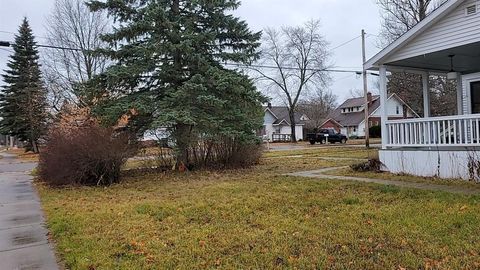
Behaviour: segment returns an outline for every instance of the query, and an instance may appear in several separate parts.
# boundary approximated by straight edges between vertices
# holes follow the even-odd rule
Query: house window
[[[400,113],[400,111],[399,106],[396,106],[396,114],[399,115]]]
[[[275,133],[276,133],[280,134],[281,132],[281,127],[280,126],[276,126],[275,129]]]
[[[378,126],[379,125],[379,121],[375,121],[375,125]]]
[[[357,131],[356,127],[354,127],[353,130],[355,133]]]

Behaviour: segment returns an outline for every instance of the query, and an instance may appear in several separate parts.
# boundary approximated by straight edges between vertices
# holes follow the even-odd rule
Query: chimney
[[[372,96],[371,92],[368,92],[367,95],[368,104],[371,105],[372,101]]]
[[[267,108],[272,108],[272,104],[269,102],[267,106],[269,107]]]

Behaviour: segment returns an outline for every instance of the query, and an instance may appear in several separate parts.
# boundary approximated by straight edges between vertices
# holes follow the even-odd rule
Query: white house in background
[[[281,141],[290,141],[292,132],[291,131],[291,127],[289,115],[288,107],[282,106],[271,106],[270,104],[264,108],[264,113],[265,111],[263,128],[259,133],[270,141],[274,142]],[[305,121],[309,120],[307,116],[299,113],[295,113],[295,134],[297,140],[304,140],[304,129]]]
[[[461,178],[479,181],[480,177],[478,173],[480,165],[480,8],[478,0],[449,0],[435,10],[426,18],[363,65],[365,70],[378,70],[380,77],[380,109],[382,132],[382,148],[379,156],[386,169],[395,173],[405,173],[424,176],[439,176],[445,178]],[[387,100],[387,71],[396,71],[422,74],[425,117],[402,120],[388,120],[387,106],[383,106]],[[441,74],[457,82],[457,115],[438,117],[430,117],[430,108],[428,76]]]
[[[358,98],[351,98],[344,101],[340,106],[330,113],[320,128],[334,128],[336,131],[349,137],[365,137],[365,100],[363,96]],[[399,119],[403,119],[419,117],[404,101],[395,94],[391,94],[387,101],[388,120]],[[369,113],[369,126],[379,126],[381,122],[380,115],[380,96],[369,93],[368,96],[369,103],[368,107]]]

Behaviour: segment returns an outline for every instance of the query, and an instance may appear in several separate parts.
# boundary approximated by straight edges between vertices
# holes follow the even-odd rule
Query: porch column
[[[462,115],[464,114],[463,107],[463,85],[462,80],[461,73],[458,72],[457,75],[457,97],[457,113],[458,115]]]
[[[423,73],[422,72],[422,76],[423,94],[423,102],[424,114],[424,118],[426,118],[430,117],[430,91],[428,83],[429,77],[429,73],[427,72]]]
[[[386,66],[382,65],[379,70],[379,75],[380,79],[379,81],[380,103],[381,125],[381,133],[382,149],[386,149],[386,145],[388,142],[388,133],[387,128],[386,121],[388,121],[387,106],[387,71]]]

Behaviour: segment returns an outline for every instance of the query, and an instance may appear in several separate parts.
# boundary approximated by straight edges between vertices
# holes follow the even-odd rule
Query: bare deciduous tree
[[[93,50],[100,48],[103,44],[100,38],[101,35],[107,32],[110,25],[105,13],[99,12],[91,12],[90,10],[82,0],[56,0],[52,14],[47,19],[47,35],[49,45],[60,48],[45,50],[44,65],[45,80],[50,92],[50,102],[53,108],[58,108],[65,101],[74,102],[80,105],[85,102],[76,90],[77,86],[89,80],[95,75],[104,71],[108,60],[104,57],[93,53]]]
[[[260,63],[267,68],[260,68],[256,69],[266,87],[280,97],[288,107],[292,134],[291,138],[292,142],[296,142],[295,129],[295,114],[299,100],[306,91],[325,88],[329,81],[329,76],[325,71],[329,55],[327,51],[328,43],[320,32],[320,21],[309,21],[302,26],[292,27],[283,27],[280,29],[267,28],[264,32],[264,37]]]
[[[326,119],[329,113],[336,108],[337,102],[337,96],[330,91],[319,89],[318,91],[314,91],[314,93],[307,98],[299,101],[298,107],[298,111],[306,115],[309,119],[306,123],[306,129],[312,131],[320,126]]]
[[[437,7],[447,0],[376,0],[382,11],[382,31],[381,33],[383,38],[382,42],[384,46],[389,44],[409,30],[422,20]]]

